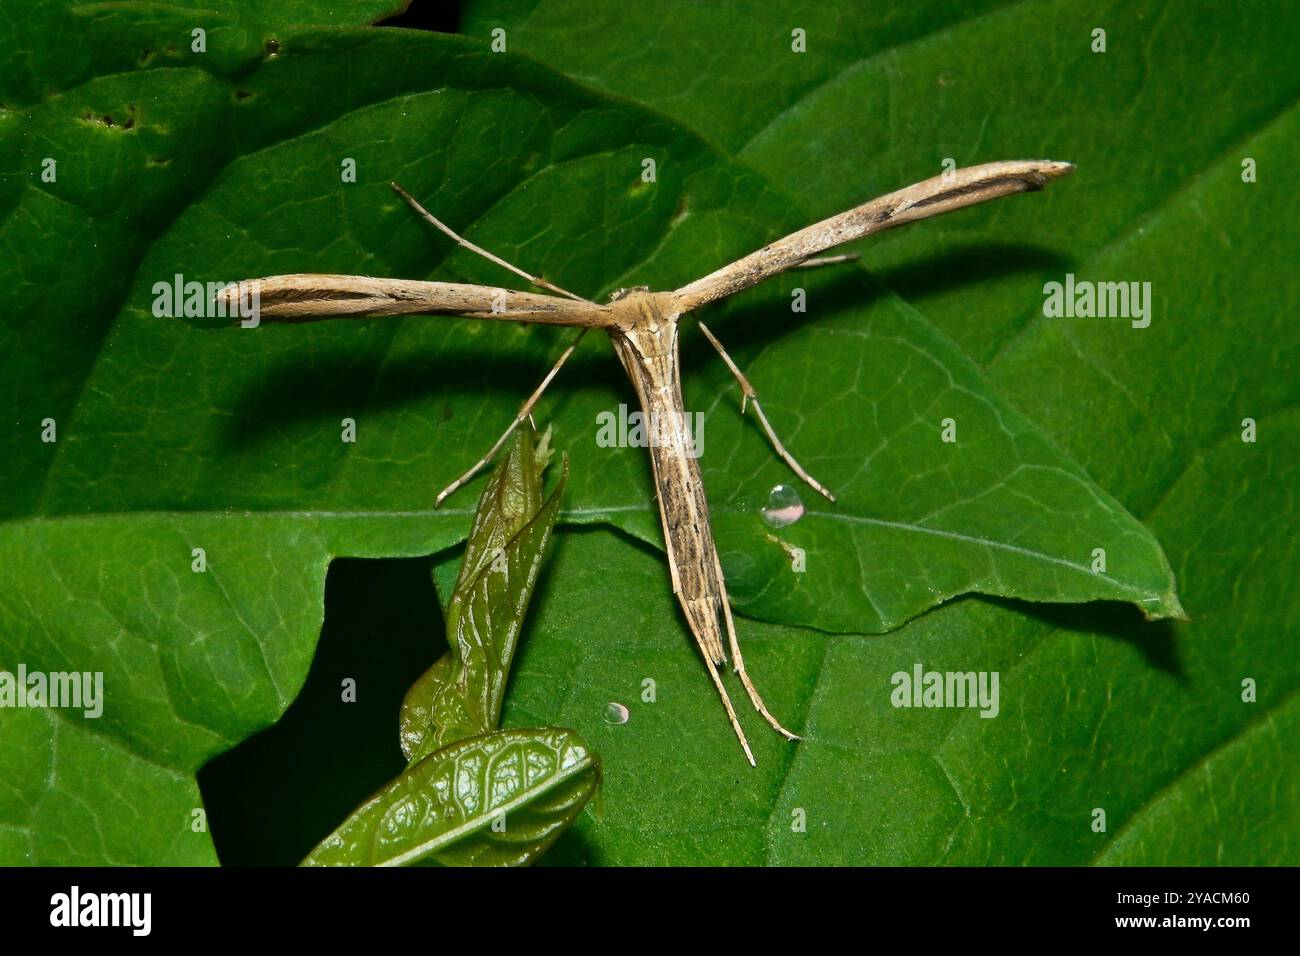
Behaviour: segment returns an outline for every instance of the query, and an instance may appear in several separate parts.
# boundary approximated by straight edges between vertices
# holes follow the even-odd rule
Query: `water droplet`
[[[803,516],[805,511],[803,503],[796,489],[788,485],[778,484],[771,490],[767,503],[761,512],[764,522],[774,528],[785,527],[797,521]]]
[[[621,725],[627,723],[630,715],[627,707],[620,703],[614,702],[610,702],[606,704],[603,717],[608,724]]]

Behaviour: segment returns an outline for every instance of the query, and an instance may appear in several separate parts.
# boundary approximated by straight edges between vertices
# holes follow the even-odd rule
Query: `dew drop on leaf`
[[[610,702],[605,705],[603,717],[606,722],[610,724],[617,725],[625,724],[629,719],[629,712],[627,707],[620,703],[614,702]]]
[[[803,516],[805,511],[803,503],[796,489],[788,485],[778,484],[770,491],[767,503],[761,512],[764,522],[774,528],[785,527],[797,521]]]

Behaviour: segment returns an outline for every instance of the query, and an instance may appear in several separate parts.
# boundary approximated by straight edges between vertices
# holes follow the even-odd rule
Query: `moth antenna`
[[[533,284],[574,300],[594,305],[591,301],[568,291],[540,277],[534,276],[516,266],[462,237],[423,207],[415,198],[395,182],[390,182],[390,186],[423,218],[463,247],[512,272]]]

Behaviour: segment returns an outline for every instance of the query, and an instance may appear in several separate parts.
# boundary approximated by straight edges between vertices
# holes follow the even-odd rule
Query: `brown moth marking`
[[[425,219],[456,242],[559,297],[474,285],[335,275],[285,275],[243,282],[220,295],[231,306],[239,294],[259,293],[262,318],[290,322],[331,318],[440,313],[475,318],[574,326],[581,330],[488,453],[438,495],[437,505],[484,467],[523,421],[589,329],[604,328],[636,392],[646,421],[669,421],[649,448],[672,586],[735,733],[751,766],[755,761],[719,672],[729,659],[754,707],[774,729],[790,739],[799,739],[772,716],[745,670],[710,523],[708,506],[697,458],[689,452],[687,430],[670,425],[685,421],[681,391],[678,334],[680,317],[785,271],[852,258],[847,256],[814,257],[826,250],[894,227],[1015,193],[1035,190],[1075,169],[1071,164],[1051,161],[1005,161],[964,168],[898,190],[788,235],[673,292],[652,292],[643,287],[616,291],[607,305],[594,303],[522,270],[457,235],[394,183],[393,188]],[[722,357],[742,388],[742,414],[749,403],[776,452],[804,480],[833,502],[834,497],[799,465],[777,438],[750,384],[711,331],[700,322],[701,331]]]

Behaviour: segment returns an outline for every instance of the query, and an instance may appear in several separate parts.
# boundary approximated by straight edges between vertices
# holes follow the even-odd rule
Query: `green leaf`
[[[470,0],[465,5],[460,32],[485,39],[495,27],[505,28],[513,49],[522,50],[591,85],[649,105],[701,133],[724,150],[735,155],[776,117],[799,110],[802,102],[842,75],[882,68],[910,44],[941,37],[966,19],[976,20],[1007,4],[998,0],[969,0],[955,16],[952,5],[938,0],[913,0],[880,5],[870,10],[841,2],[815,4],[728,2],[694,5],[690,11],[675,10],[671,17],[657,4],[585,3],[581,0]],[[892,140],[874,140],[865,145],[877,156],[902,145]],[[805,31],[806,53],[798,54],[792,49],[795,29]],[[841,115],[836,126],[852,120]],[[838,135],[828,129],[822,138]]]
[[[84,88],[118,73],[142,74],[146,71],[180,70],[234,77],[279,52],[278,34],[288,25],[355,26],[376,22],[406,9],[410,0],[353,0],[344,11],[320,0],[280,0],[270,3],[242,0],[174,0],[165,4],[139,0],[121,0],[111,3],[87,3],[76,0],[54,0],[11,10],[0,25],[0,89],[5,93],[0,118],[13,118],[20,107],[28,107],[45,97],[95,95]],[[139,127],[131,121],[136,104],[111,114],[92,112],[86,119],[90,130],[98,124],[123,131]],[[201,50],[194,30],[203,30]],[[116,198],[111,191],[104,198],[109,204]]]
[[[1150,619],[1182,616],[1171,569],[1153,536],[1054,447],[1028,419],[996,397],[972,362],[903,307],[855,308],[799,329],[781,348],[761,351],[747,375],[774,396],[775,414],[799,423],[794,406],[816,409],[789,440],[826,450],[803,459],[806,466],[838,494],[833,506],[803,488],[806,517],[775,534],[786,547],[800,547],[816,565],[815,573],[797,573],[756,513],[774,484],[791,480],[761,443],[729,442],[739,425],[723,420],[706,439],[706,457],[719,443],[729,451],[727,474],[709,483],[719,544],[733,598],[740,611],[765,619],[849,633],[893,630],[924,609],[969,591],[1040,601],[1124,600],[1136,603]],[[870,298],[869,283],[838,281]],[[943,442],[943,424],[952,421],[957,441]],[[813,297],[827,280],[802,280]],[[1098,548],[1105,552],[1105,570],[1095,566]],[[849,351],[854,361],[836,360]]]
[[[398,720],[403,752],[412,763],[457,740],[490,732],[497,728],[511,664],[530,598],[544,558],[565,483],[564,473],[549,498],[541,500],[541,473],[550,457],[549,432],[536,447],[529,431],[521,429],[507,456],[493,472],[479,500],[458,580],[446,610],[448,652],[416,681],[404,698]]]
[[[7,860],[16,863],[193,865],[217,862],[207,830],[192,831],[193,811],[203,805],[193,775],[209,760],[275,722],[292,702],[306,676],[320,630],[326,570],[335,556],[419,556],[451,546],[463,532],[464,514],[428,515],[416,521],[400,516],[322,511],[310,512],[132,514],[41,518],[8,522],[0,532],[0,564],[10,570],[0,591],[0,670],[15,672],[19,665],[46,672],[102,672],[104,696],[103,716],[87,720],[79,710],[0,709],[0,777],[13,785],[0,788],[0,829]],[[203,548],[206,571],[194,572],[194,548]]]
[[[550,444],[550,430],[544,433],[539,443],[534,444],[531,430],[519,429],[506,456],[493,471],[480,495],[466,542],[465,552],[450,603],[461,602],[490,565],[499,563],[513,540],[543,509],[542,474],[553,454]]]
[[[600,784],[600,764],[573,731],[549,729],[501,731],[455,743],[414,764],[360,808],[308,856],[303,865],[399,865],[425,861],[446,865],[525,865],[542,855],[582,809]]]

